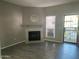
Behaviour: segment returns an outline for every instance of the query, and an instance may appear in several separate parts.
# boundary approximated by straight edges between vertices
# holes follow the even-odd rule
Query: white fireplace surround
[[[42,29],[40,25],[40,27],[38,26],[39,27],[35,26],[27,26],[25,30],[26,34],[26,43],[34,43],[43,42],[44,41],[43,38],[43,29]],[[28,37],[28,33],[31,31],[40,31],[40,35],[41,37],[39,41],[29,41]]]

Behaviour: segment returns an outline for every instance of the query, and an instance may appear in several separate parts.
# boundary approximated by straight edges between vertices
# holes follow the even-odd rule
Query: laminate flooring
[[[27,44],[23,43],[7,48],[2,50],[2,58],[5,59],[79,59],[79,46],[75,44],[63,43],[62,44],[50,42],[45,42],[41,43],[35,43]]]

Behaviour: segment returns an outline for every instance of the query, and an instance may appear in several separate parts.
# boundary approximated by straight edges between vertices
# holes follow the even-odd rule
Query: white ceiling
[[[79,0],[3,0],[14,4],[15,4],[23,6],[34,7],[43,7],[54,6],[67,3],[78,1]]]

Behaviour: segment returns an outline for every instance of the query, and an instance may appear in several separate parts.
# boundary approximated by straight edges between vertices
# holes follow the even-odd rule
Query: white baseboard
[[[45,41],[49,41],[53,42],[62,43],[61,41],[51,40],[45,39]]]
[[[3,49],[16,45],[24,42],[26,41],[20,41],[22,42],[18,42],[5,47],[0,48]]]

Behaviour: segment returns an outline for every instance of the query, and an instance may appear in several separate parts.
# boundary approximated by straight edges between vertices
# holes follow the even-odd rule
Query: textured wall
[[[0,36],[1,42],[1,46],[2,48],[13,44],[16,43],[26,40],[25,39],[24,35],[25,37],[24,33],[24,29],[21,27],[22,21],[22,15],[23,17],[21,7],[14,5],[4,2],[0,2],[0,34],[1,38]]]

